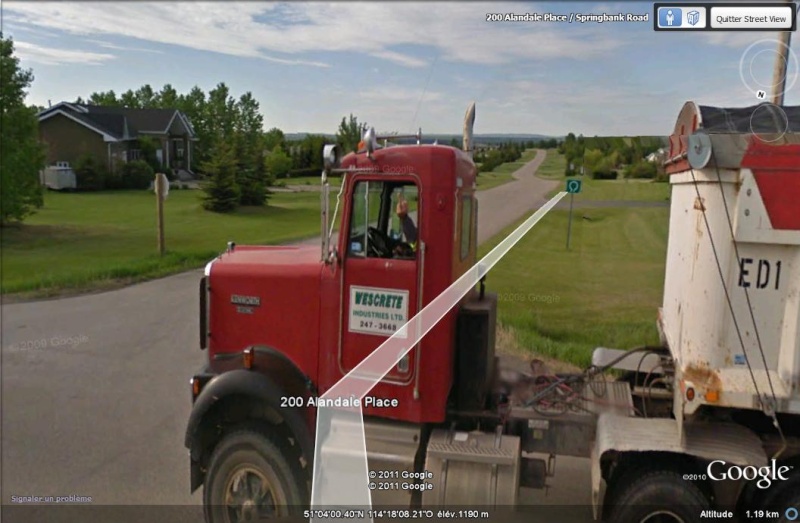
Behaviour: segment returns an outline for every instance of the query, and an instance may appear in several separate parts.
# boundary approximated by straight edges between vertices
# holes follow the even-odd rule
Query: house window
[[[183,159],[184,157],[184,148],[182,143],[181,143],[177,145],[176,153],[177,157],[177,159]]]
[[[56,162],[56,167],[63,168],[69,168],[70,166],[69,162],[67,161],[60,161]]]
[[[137,149],[131,149],[127,151],[127,161],[136,161],[141,159],[141,150]]]

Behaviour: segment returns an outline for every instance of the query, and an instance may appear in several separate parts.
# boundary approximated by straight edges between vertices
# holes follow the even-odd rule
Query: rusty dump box
[[[670,155],[667,166],[672,192],[663,307],[658,318],[663,342],[668,345],[676,361],[677,378],[685,391],[691,386],[698,393],[691,400],[681,395],[680,414],[690,414],[703,404],[749,409],[760,408],[759,396],[777,399],[776,411],[800,413],[800,107],[779,107],[769,103],[742,109],[725,109],[700,106],[690,102],[683,107],[670,140]]]

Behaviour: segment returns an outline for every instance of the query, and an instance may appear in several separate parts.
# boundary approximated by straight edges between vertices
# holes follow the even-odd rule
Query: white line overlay
[[[371,505],[366,447],[362,412],[360,405],[356,407],[321,406],[317,408],[317,423],[311,499],[311,522],[331,521],[331,517],[350,508],[356,511],[364,511],[363,517],[347,517],[347,521],[373,521],[368,511]],[[537,223],[568,193],[560,192],[538,210],[486,255],[384,342],[321,397],[326,402],[360,400],[438,323],[518,242]],[[325,514],[326,509],[334,512]]]

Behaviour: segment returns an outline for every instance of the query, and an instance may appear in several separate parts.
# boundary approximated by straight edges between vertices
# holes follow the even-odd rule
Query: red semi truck
[[[500,370],[495,353],[496,295],[486,291],[482,280],[373,388],[363,410],[369,468],[391,478],[407,478],[407,488],[372,491],[373,507],[516,506],[520,487],[544,488],[557,456],[576,456],[590,459],[594,518],[617,523],[671,521],[698,522],[729,511],[733,520],[793,521],[800,504],[800,107],[721,109],[688,103],[678,116],[667,162],[672,190],[664,301],[657,318],[662,345],[624,350],[597,348],[592,366],[583,373],[556,376]],[[468,112],[464,150],[438,145],[410,144],[379,147],[373,131],[366,134],[362,149],[340,159],[334,147],[327,147],[322,184],[322,246],[246,246],[232,244],[207,266],[200,285],[200,344],[209,362],[191,380],[193,407],[186,434],[193,492],[203,484],[206,519],[210,522],[250,521],[265,516],[308,515],[314,454],[316,409],[313,403],[477,262],[476,168],[470,152],[473,113]],[[398,201],[408,201],[417,236],[409,239],[395,211]],[[341,175],[341,187],[331,216],[328,176]],[[788,124],[775,132],[774,121],[782,114]]]

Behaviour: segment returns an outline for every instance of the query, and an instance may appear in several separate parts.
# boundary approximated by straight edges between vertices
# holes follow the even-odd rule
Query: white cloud
[[[163,54],[163,51],[159,51],[159,50],[122,46],[99,40],[89,39],[85,41],[92,43],[106,49],[126,51],[142,52],[158,54]]]
[[[372,88],[368,90],[363,90],[357,93],[356,98],[359,100],[364,100],[390,102],[411,102],[415,104],[419,101],[423,93],[410,91],[399,91],[392,87],[388,87],[384,89],[378,88]],[[437,101],[443,98],[442,93],[427,91],[424,95],[423,101]]]
[[[419,59],[414,57],[391,51],[379,51],[372,53],[372,56],[411,67],[423,67],[429,64],[425,60]]]
[[[607,31],[584,30],[565,32],[556,25],[524,25],[485,22],[487,4],[427,3],[334,3],[321,4],[304,2],[277,4],[219,2],[211,3],[196,2],[188,3],[100,2],[94,3],[34,2],[5,2],[9,21],[85,36],[118,36],[239,56],[263,58],[282,63],[319,66],[325,65],[315,60],[293,60],[282,55],[337,51],[357,52],[410,67],[422,67],[428,62],[398,50],[399,46],[417,47],[423,44],[436,50],[443,59],[458,62],[494,65],[526,60],[569,58],[592,59],[619,48],[624,42]],[[518,12],[519,4],[493,4],[490,10],[498,12]]]
[[[49,65],[79,64],[88,65],[99,65],[115,58],[114,55],[76,50],[46,47],[22,41],[15,41],[14,44],[17,55],[23,60]]]

